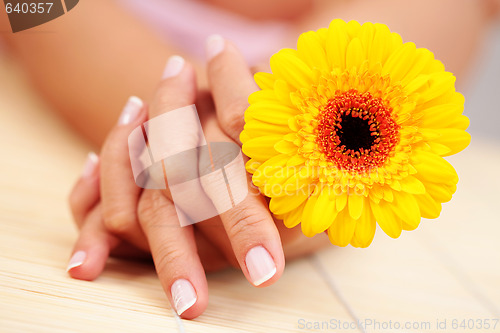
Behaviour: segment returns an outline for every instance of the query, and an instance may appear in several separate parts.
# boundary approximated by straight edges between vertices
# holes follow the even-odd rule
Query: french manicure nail
[[[86,252],[82,251],[78,251],[74,253],[70,260],[66,270],[68,272],[72,269],[74,268],[82,265],[86,257]]]
[[[171,289],[171,293],[174,304],[174,308],[179,316],[184,312],[195,304],[197,300],[197,296],[195,291],[192,285],[188,280],[182,279],[178,279],[172,284]]]
[[[130,123],[135,120],[143,106],[143,103],[141,99],[135,96],[131,96],[128,100],[124,108],[123,109],[118,121],[118,125],[126,125]]]
[[[176,55],[172,55],[168,60],[162,77],[165,79],[170,78],[176,76],[181,72],[184,67],[185,61],[183,57]]]
[[[260,246],[256,246],[248,251],[246,256],[245,261],[250,277],[252,283],[256,286],[260,285],[268,280],[273,277],[276,272],[276,266],[273,259],[269,253],[264,247]]]
[[[208,60],[210,60],[219,54],[223,51],[225,46],[225,42],[224,38],[219,35],[215,34],[208,37],[206,41],[206,52]]]
[[[87,158],[83,168],[82,175],[83,178],[89,178],[93,176],[95,172],[96,168],[99,158],[94,152],[89,152],[87,156]]]

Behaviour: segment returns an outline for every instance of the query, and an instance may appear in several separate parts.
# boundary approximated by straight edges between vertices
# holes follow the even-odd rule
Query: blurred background
[[[482,137],[498,141],[500,138],[500,130],[498,126],[500,123],[500,105],[497,100],[500,94],[500,23],[496,22],[486,34],[485,42],[468,72],[469,78],[466,82],[462,84],[464,93],[466,97],[465,108],[465,113],[471,120],[469,131],[472,135],[474,141],[474,137]],[[500,155],[500,146],[496,153]]]

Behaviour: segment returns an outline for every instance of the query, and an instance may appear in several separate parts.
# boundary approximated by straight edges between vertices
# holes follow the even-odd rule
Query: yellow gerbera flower
[[[403,230],[413,230],[419,225],[421,217],[435,218],[440,215],[441,203],[449,201],[456,188],[458,177],[454,169],[443,157],[462,151],[470,143],[470,135],[464,131],[469,125],[469,119],[463,115],[464,97],[454,90],[455,77],[426,49],[417,49],[413,43],[403,43],[399,34],[391,33],[386,25],[333,20],[329,27],[305,33],[299,37],[296,49],[282,49],[270,59],[272,73],[257,73],[254,78],[261,89],[250,96],[250,105],[245,114],[245,126],[241,136],[243,151],[250,158],[246,169],[253,174],[252,181],[270,199],[270,210],[290,228],[301,223],[303,233],[309,237],[327,230],[332,243],[341,246],[367,247],[373,239],[377,223],[387,235],[397,239]]]

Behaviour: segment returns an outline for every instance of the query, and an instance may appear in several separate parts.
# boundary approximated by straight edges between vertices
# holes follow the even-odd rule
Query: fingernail
[[[256,246],[248,251],[245,260],[246,264],[252,283],[257,286],[263,283],[273,277],[276,272],[276,266],[273,259],[269,253],[264,247],[260,246]]]
[[[87,158],[83,168],[82,175],[83,178],[89,178],[93,176],[94,175],[99,158],[94,152],[89,152],[87,156]]]
[[[208,37],[206,41],[206,52],[208,60],[210,60],[219,54],[223,51],[225,46],[225,42],[224,38],[219,35],[215,34]]]
[[[128,100],[120,116],[118,121],[118,125],[126,125],[130,123],[135,120],[143,106],[143,103],[141,99],[135,96],[131,96]]]
[[[197,296],[195,291],[192,285],[188,280],[182,279],[178,279],[172,284],[171,289],[171,293],[174,304],[176,311],[179,316],[188,309],[195,304],[197,300]]]
[[[74,253],[70,260],[66,270],[68,272],[72,269],[74,268],[82,265],[86,257],[86,252],[82,251],[78,251]]]
[[[184,67],[185,61],[182,57],[177,55],[173,55],[168,59],[162,78],[164,79],[176,76],[181,72]]]

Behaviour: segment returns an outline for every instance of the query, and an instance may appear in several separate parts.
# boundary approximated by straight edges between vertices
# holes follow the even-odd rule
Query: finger
[[[128,138],[132,131],[143,123],[146,119],[146,113],[143,107],[142,101],[136,97],[131,97],[126,104],[116,126],[110,132],[103,146],[101,154],[101,196],[103,217],[106,228],[111,232],[127,240],[143,250],[147,250],[148,248],[146,239],[139,225],[137,217],[137,208],[138,200],[141,190],[136,184],[133,176],[129,154]]]
[[[256,286],[267,286],[277,281],[283,272],[285,261],[279,233],[265,201],[256,188],[250,185],[250,180],[248,176],[239,183],[240,179],[232,177],[230,172],[226,176],[230,184],[225,183],[232,189],[236,189],[233,193],[239,192],[238,188],[242,186],[248,186],[248,193],[245,199],[229,210],[219,215],[231,243],[232,248],[242,270],[249,281]],[[222,142],[231,140],[212,124],[216,119],[206,119],[206,134],[209,141]],[[207,194],[212,200],[216,207],[221,200],[221,196],[227,197],[217,183],[208,183],[204,182],[203,186]],[[212,156],[214,161],[220,157],[213,151]],[[224,167],[227,172],[232,169]]]
[[[284,256],[279,233],[275,225],[265,202],[258,192],[252,189],[253,193],[249,193],[245,200],[240,203],[230,210],[221,214],[220,216],[232,245],[233,250],[243,272],[248,280],[255,286],[267,286],[272,284],[278,280],[283,271],[285,263]]]
[[[172,110],[193,104],[196,96],[196,83],[195,72],[191,64],[187,62],[180,56],[174,55],[169,58],[166,65],[161,82],[154,96],[149,112],[149,117],[150,119]]]
[[[219,122],[223,131],[227,133],[234,141],[240,143],[239,136],[244,124],[244,113],[248,106],[248,96],[259,88],[255,83],[251,72],[242,55],[233,44],[223,39],[221,36],[214,35],[207,38],[207,52],[208,62],[207,69],[209,82],[215,103]]]
[[[87,157],[81,176],[73,188],[69,196],[69,203],[72,214],[79,228],[82,225],[84,220],[88,213],[95,205],[99,200],[100,195],[99,186],[99,157],[94,152],[90,152]]]
[[[210,200],[206,197],[201,186],[198,181],[198,148],[207,144],[205,140],[196,109],[191,106],[195,103],[196,93],[196,84],[194,68],[180,56],[172,56],[168,61],[162,81],[159,86],[150,108],[150,119],[144,126],[155,170],[149,174],[153,184],[168,188],[164,193],[169,199],[173,199],[177,208],[183,211],[188,219],[181,221],[181,225],[186,225],[200,220],[200,213],[211,204]],[[193,198],[196,198],[197,206],[193,206]]]
[[[204,271],[198,255],[192,226],[180,227],[178,216],[172,203],[159,190],[145,190],[139,204],[139,219],[148,239],[158,275],[166,294],[177,313],[184,318],[190,319],[199,316],[206,308],[208,301],[208,288]]]
[[[76,279],[87,280],[94,280],[100,275],[104,268],[107,259],[111,250],[118,246],[120,242],[118,238],[110,234],[105,228],[102,219],[100,205],[97,205],[88,215],[83,225],[76,243],[73,250],[71,258],[68,265],[67,270],[70,276]]]

